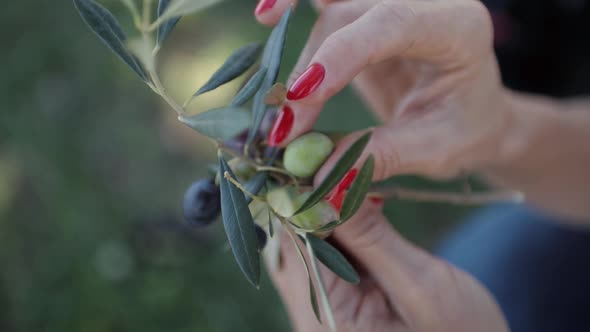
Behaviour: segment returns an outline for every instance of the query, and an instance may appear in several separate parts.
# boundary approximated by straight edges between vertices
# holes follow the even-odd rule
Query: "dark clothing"
[[[440,256],[473,275],[494,295],[507,319],[512,332],[547,332],[590,331],[590,231],[574,230],[558,224],[553,220],[523,206],[500,205],[480,211],[444,242],[438,251]]]

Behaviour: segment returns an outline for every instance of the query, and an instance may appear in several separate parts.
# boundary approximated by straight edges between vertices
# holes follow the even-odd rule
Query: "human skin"
[[[370,154],[375,156],[375,181],[403,174],[417,174],[435,178],[449,178],[465,172],[480,174],[494,184],[523,192],[528,202],[550,213],[583,225],[590,217],[590,147],[590,103],[583,101],[560,101],[513,92],[503,87],[492,45],[493,35],[489,13],[481,3],[474,0],[343,0],[339,1],[315,1],[320,14],[288,83],[294,120],[289,133],[280,145],[284,145],[311,129],[326,101],[352,82],[382,125],[375,128],[362,160]],[[361,286],[348,285],[326,270],[324,274],[339,327],[343,331],[503,331],[508,329],[501,313],[487,291],[468,275],[407,242],[390,226],[382,215],[380,202],[365,202],[361,211],[349,222],[335,231],[332,237],[364,271]],[[273,277],[297,331],[322,331],[315,321],[304,293],[306,279],[291,245],[286,245],[282,251],[285,265]],[[292,3],[288,0],[264,1],[255,15],[262,24],[275,24],[284,10]],[[316,176],[316,181],[323,178],[346,149],[362,132],[344,138]],[[303,83],[300,77],[311,66],[324,69],[322,79]]]

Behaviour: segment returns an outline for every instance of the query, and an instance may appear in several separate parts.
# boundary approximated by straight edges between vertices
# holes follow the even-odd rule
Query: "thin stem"
[[[134,25],[135,25],[137,29],[142,30],[142,24],[141,19],[138,8],[135,2],[135,0],[121,0],[121,1],[129,10],[133,19]]]
[[[250,192],[245,188],[236,180],[226,171],[224,174],[224,178],[228,180],[229,181],[240,190],[245,194],[250,197],[254,200],[261,202],[266,203],[266,199],[262,197],[255,195]]]
[[[337,329],[332,308],[330,304],[322,277],[317,264],[315,254],[311,246],[310,242],[306,239],[306,246],[307,250],[310,260],[313,272],[317,282],[320,297],[328,325],[331,331],[336,332]]]
[[[150,72],[151,75],[159,95],[174,109],[178,115],[184,115],[185,112],[182,106],[179,105],[173,98],[168,95],[165,88],[161,82],[159,77],[157,73],[153,72]]]
[[[507,202],[522,203],[525,199],[523,193],[514,191],[506,191],[479,193],[456,193],[446,192],[424,191],[408,189],[399,187],[389,187],[375,190],[368,195],[379,196],[385,199],[392,199],[411,200],[425,202],[436,202],[453,204],[458,205],[478,205],[501,202]]]

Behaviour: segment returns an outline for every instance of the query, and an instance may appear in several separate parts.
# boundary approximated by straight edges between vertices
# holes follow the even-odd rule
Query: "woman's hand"
[[[359,286],[347,283],[320,265],[329,300],[332,306],[338,331],[345,332],[361,331],[366,332],[384,331],[393,332],[403,331],[438,332],[499,332],[508,331],[506,323],[497,306],[485,289],[467,274],[419,249],[406,241],[395,232],[381,213],[381,203],[366,202],[357,215],[334,232],[332,238],[355,262],[361,262],[361,282]],[[282,268],[272,276],[289,313],[296,331],[328,331],[328,327],[319,325],[314,315],[309,300],[308,280],[299,257],[289,239],[285,237],[282,243]]]
[[[293,139],[310,130],[327,100],[353,81],[355,85],[383,125],[374,129],[373,137],[365,153],[376,155],[375,180],[381,180],[399,174],[419,174],[435,177],[451,177],[463,171],[471,170],[496,158],[499,139],[503,134],[507,118],[504,95],[492,46],[492,27],[488,12],[480,2],[471,0],[418,1],[414,0],[343,0],[317,3],[321,13],[289,82],[288,101],[269,136],[269,144],[283,146]],[[262,0],[257,17],[261,22],[273,24],[291,0],[277,0],[272,7],[267,7],[273,0]],[[342,141],[334,154],[319,173],[320,178],[331,167],[345,149],[358,134],[354,134]]]

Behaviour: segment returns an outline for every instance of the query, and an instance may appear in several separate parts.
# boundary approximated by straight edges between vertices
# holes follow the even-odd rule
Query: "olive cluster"
[[[272,187],[266,191],[266,201],[274,211],[284,216],[291,216],[309,196],[311,192],[305,192],[297,188],[299,184],[313,176],[333,151],[334,144],[330,138],[323,134],[314,132],[305,135],[293,141],[279,154],[283,158],[277,163],[277,169],[282,170],[292,181],[281,181],[277,179],[271,181]],[[202,179],[192,183],[185,193],[183,204],[183,213],[185,221],[191,226],[200,227],[208,226],[218,219],[221,211],[220,192],[218,182],[220,174],[216,175],[210,178]],[[315,229],[333,220],[337,220],[338,211],[325,200],[310,209],[293,217],[292,222],[303,229]],[[240,158],[234,158],[228,163],[240,181],[246,181],[256,174],[256,169],[247,162]],[[230,140],[224,142],[224,146],[238,153],[242,153],[247,134],[242,134]],[[267,235],[262,226],[268,223],[268,218],[255,218],[260,250],[264,248],[267,241]],[[250,205],[254,216],[259,214],[255,202]]]

